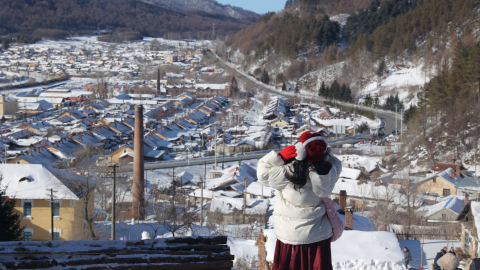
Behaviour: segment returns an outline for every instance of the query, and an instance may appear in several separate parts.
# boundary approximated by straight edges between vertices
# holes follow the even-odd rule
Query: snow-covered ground
[[[369,270],[380,269],[385,270],[389,269],[396,270],[404,269],[402,265],[403,255],[398,241],[396,237],[393,233],[385,232],[344,231],[342,236],[335,242],[332,243],[332,263],[335,270],[346,269],[356,269]],[[265,244],[267,252],[267,261],[273,262],[276,239],[275,234],[273,230],[265,230],[264,232],[267,237],[267,243]]]

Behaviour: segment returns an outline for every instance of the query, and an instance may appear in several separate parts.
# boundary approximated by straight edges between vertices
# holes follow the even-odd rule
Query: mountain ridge
[[[250,20],[239,19],[223,14],[200,11],[189,11],[183,12],[172,10],[136,0],[6,0],[0,0],[0,35],[5,35],[17,33],[24,34],[31,34],[40,29],[46,32],[60,30],[67,34],[103,29],[108,29],[117,32],[133,31],[145,36],[164,37],[168,34],[174,34],[179,38],[185,38],[189,37],[201,39],[211,39],[212,25],[215,24],[217,36],[224,36],[235,33],[240,28],[251,24]]]
[[[234,6],[221,4],[214,0],[141,0],[144,2],[155,5],[165,8],[182,12],[199,10],[210,13],[217,13],[227,15],[237,19],[249,19],[250,21],[255,20],[261,16],[253,11],[246,10],[242,8]]]

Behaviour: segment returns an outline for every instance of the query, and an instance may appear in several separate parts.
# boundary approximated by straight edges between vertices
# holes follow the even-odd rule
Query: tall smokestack
[[[346,190],[340,190],[339,199],[339,211],[341,214],[345,214],[346,206],[347,194]]]
[[[145,220],[145,209],[144,186],[144,151],[143,128],[143,106],[138,104],[135,108],[135,119],[134,140],[133,183],[132,213],[132,217],[141,220]]]

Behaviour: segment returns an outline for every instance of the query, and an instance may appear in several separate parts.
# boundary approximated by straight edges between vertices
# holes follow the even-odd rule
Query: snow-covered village
[[[324,1],[320,0],[255,1],[202,0],[46,1],[0,0],[0,61],[0,269],[105,269],[360,270],[480,270],[480,183],[478,177],[480,50],[477,0]]]

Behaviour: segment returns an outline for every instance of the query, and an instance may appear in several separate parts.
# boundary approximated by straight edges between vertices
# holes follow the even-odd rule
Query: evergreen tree
[[[364,99],[364,105],[367,106],[371,106],[373,101],[371,95],[369,94],[367,94]]]
[[[380,102],[378,95],[379,94],[377,94],[374,99],[373,105],[376,107],[378,107]]]
[[[341,89],[340,87],[339,99],[345,101],[349,100],[348,99],[347,96],[347,88],[345,84],[342,84]]]
[[[231,82],[231,88],[233,93],[238,93],[239,89],[238,87],[238,83],[235,77],[236,76],[233,76]]]
[[[330,94],[329,96],[334,99],[340,99],[340,88],[341,88],[339,83],[335,80],[334,81],[330,87]]]
[[[323,81],[322,83],[319,90],[319,96],[321,96],[326,97],[327,95],[325,84]]]
[[[379,65],[376,73],[379,77],[383,76],[386,66],[385,62],[382,58],[382,60]]]
[[[294,89],[295,93],[299,93],[300,92],[299,89],[298,82],[297,82],[295,87],[295,91]]]
[[[7,38],[5,38],[2,43],[2,49],[4,50],[8,50],[9,48],[9,42]]]
[[[287,90],[285,82],[283,82],[282,87],[282,91],[286,91]]]
[[[16,200],[11,198],[6,197],[6,188],[2,187],[1,183],[2,179],[0,177],[0,233],[0,241],[18,241],[22,239],[23,231],[24,227],[20,226],[20,213],[15,210],[15,206]]]

